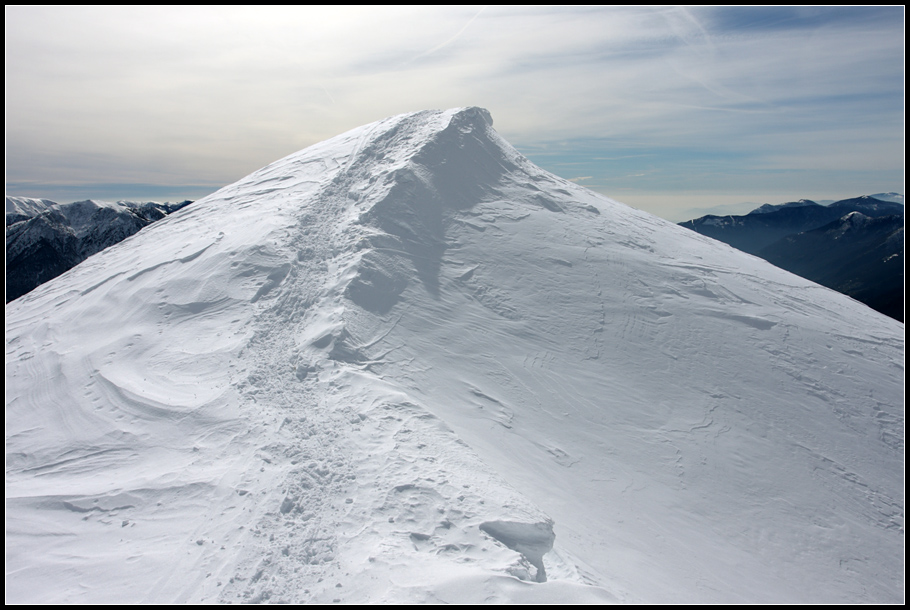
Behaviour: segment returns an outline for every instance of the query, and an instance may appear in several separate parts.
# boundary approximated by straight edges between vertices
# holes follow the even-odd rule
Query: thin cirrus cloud
[[[828,198],[903,189],[903,8],[764,8],[460,7],[188,8],[14,7],[6,9],[7,190],[10,194],[66,198],[67,188],[124,183],[122,197],[142,197],[142,183],[196,198],[285,155],[356,126],[394,114],[426,108],[483,105],[490,110],[501,133],[535,162],[568,178],[592,177],[580,183],[658,214],[697,191],[706,196]],[[832,171],[845,177],[832,184]]]

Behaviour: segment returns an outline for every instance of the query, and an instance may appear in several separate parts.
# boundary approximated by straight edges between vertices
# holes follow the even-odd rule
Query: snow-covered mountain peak
[[[11,215],[27,217],[33,216],[38,214],[57,204],[50,200],[37,198],[23,197],[7,196],[5,202],[5,212],[7,216]]]
[[[843,220],[852,224],[856,225],[867,222],[871,219],[870,218],[858,211],[853,211],[842,217],[842,221]]]
[[[901,193],[889,192],[887,193],[879,193],[871,195],[872,198],[877,199],[883,201],[887,201],[904,204],[904,197]]]
[[[567,182],[534,166],[497,135],[485,110],[466,108],[399,115],[364,126],[281,159],[111,247],[7,306],[7,528],[8,600],[51,603],[256,601],[323,602],[816,602],[901,601],[903,594],[903,326],[856,302],[710,239]]]

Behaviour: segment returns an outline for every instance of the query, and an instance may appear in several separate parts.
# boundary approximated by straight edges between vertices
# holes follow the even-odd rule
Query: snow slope
[[[482,108],[403,114],[359,128],[282,159],[147,228],[6,306],[7,602],[56,603],[289,601],[294,602],[541,603],[902,602],[903,596],[903,325],[847,298],[696,233],[603,197],[538,169],[497,136]]]

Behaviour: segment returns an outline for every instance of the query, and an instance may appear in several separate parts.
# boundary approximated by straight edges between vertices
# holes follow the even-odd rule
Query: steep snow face
[[[7,306],[7,600],[32,602],[199,601],[382,602],[900,602],[903,598],[903,326],[862,305],[712,240],[559,179],[528,162],[496,134],[486,110],[470,108],[401,115],[362,127],[278,161],[107,250]]]

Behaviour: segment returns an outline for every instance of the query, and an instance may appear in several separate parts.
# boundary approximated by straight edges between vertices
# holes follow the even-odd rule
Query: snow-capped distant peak
[[[779,210],[793,208],[811,206],[819,206],[818,202],[806,199],[801,199],[795,202],[791,202],[780,204],[764,204],[750,212],[750,214],[762,214],[775,212]]]
[[[866,215],[858,211],[854,211],[847,214],[840,219],[844,230],[857,228],[867,225],[874,220]]]
[[[904,197],[901,193],[889,192],[887,193],[879,193],[869,196],[878,200],[904,204]]]
[[[45,211],[49,208],[58,204],[50,200],[26,197],[6,196],[6,214],[27,217],[35,216]]]

